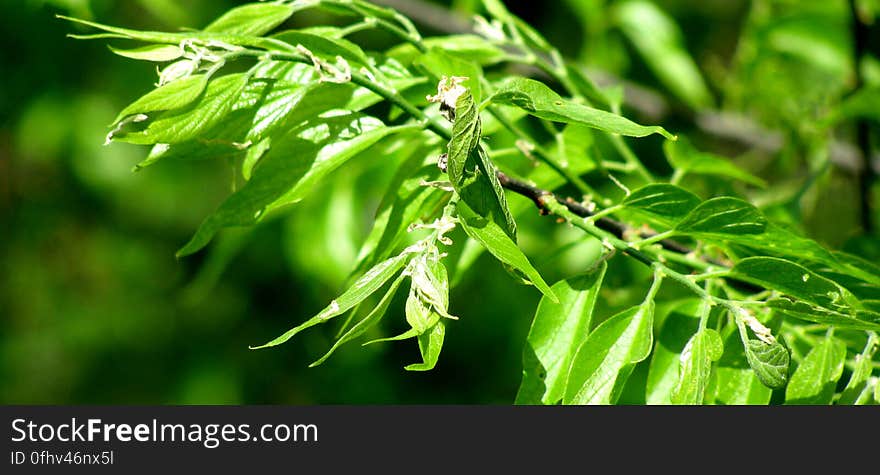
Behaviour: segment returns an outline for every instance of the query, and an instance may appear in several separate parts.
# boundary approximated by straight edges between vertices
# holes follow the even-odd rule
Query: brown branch
[[[551,198],[555,199],[578,217],[589,217],[593,215],[593,209],[578,202],[571,198],[561,199],[551,192],[511,177],[505,173],[498,171],[497,176],[502,187],[515,193],[530,199],[540,211],[543,216],[551,213],[546,205],[546,199]],[[608,217],[600,217],[595,221],[596,226],[613,234],[620,239],[625,239],[625,235],[635,232],[633,228],[621,222]],[[681,254],[688,254],[693,251],[683,244],[671,239],[664,239],[658,242],[664,249]],[[639,231],[638,235],[643,239],[657,236],[654,232]]]

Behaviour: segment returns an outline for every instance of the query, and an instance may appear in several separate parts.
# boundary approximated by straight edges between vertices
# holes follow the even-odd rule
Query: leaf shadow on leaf
[[[828,404],[823,401],[830,401],[835,393],[837,385],[837,381],[829,381],[824,384],[816,391],[814,395],[801,398],[795,398],[786,400],[785,405],[807,405]]]

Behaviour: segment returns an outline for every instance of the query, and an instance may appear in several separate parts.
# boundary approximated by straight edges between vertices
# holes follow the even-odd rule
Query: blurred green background
[[[263,343],[318,311],[337,294],[353,264],[389,173],[362,160],[325,183],[319,196],[252,230],[226,232],[206,252],[178,261],[173,253],[231,190],[232,168],[224,162],[165,162],[133,174],[132,168],[148,150],[125,144],[101,145],[116,112],[151,88],[157,78],[151,66],[111,55],[103,41],[75,41],[64,36],[77,28],[53,17],[60,13],[138,29],[199,28],[238,2],[211,0],[2,0],[0,118],[0,397],[2,403],[69,404],[216,404],[511,403],[519,383],[521,349],[539,294],[512,281],[501,267],[484,255],[453,293],[451,311],[462,318],[448,327],[446,346],[435,371],[409,374],[402,367],[420,359],[415,341],[364,347],[349,343],[318,369],[306,368],[332,344],[335,328],[316,328],[273,350],[249,351],[248,345]],[[854,174],[843,165],[823,168],[836,141],[844,145],[843,161],[852,161],[852,130],[844,127],[831,137],[811,126],[855,85],[847,1],[698,1],[614,2],[593,0],[511,3],[511,9],[535,25],[568,56],[583,61],[598,80],[627,80],[627,114],[689,135],[701,146],[737,159],[739,164],[775,185],[755,197],[780,219],[803,224],[804,232],[830,245],[848,247],[870,258],[878,242],[861,235]],[[574,253],[553,253],[547,243],[561,244],[577,235],[531,213],[521,219],[521,244],[551,281],[576,272],[583,258]],[[772,134],[714,135],[703,111],[732,111]],[[668,173],[657,139],[633,143],[655,172]],[[339,20],[308,12],[295,15],[288,27]],[[880,84],[879,63],[870,57],[860,65],[866,82]],[[465,19],[479,2],[457,0],[448,3]],[[386,37],[366,35],[359,38],[376,49],[390,46]],[[401,320],[399,300],[383,331],[389,335]],[[877,2],[866,1],[863,8],[873,17]],[[643,275],[618,274],[621,284]],[[609,284],[605,297],[613,301],[615,288]]]

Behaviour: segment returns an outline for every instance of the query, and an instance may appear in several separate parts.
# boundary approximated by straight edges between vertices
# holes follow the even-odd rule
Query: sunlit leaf
[[[440,78],[444,76],[452,76],[469,78],[460,84],[469,89],[475,103],[479,103],[482,97],[482,87],[480,81],[483,75],[482,70],[478,64],[471,61],[462,56],[455,56],[447,52],[445,48],[438,47],[429,50],[420,56],[415,60],[415,64],[427,70],[433,77]],[[463,114],[457,111],[457,117]]]
[[[756,207],[742,200],[731,197],[718,197],[703,202],[684,217],[674,228],[677,233],[706,238],[725,239],[729,236],[753,235],[762,233],[766,227],[767,220]]]
[[[834,395],[836,384],[842,375],[846,354],[846,347],[842,342],[829,335],[810,351],[795,371],[786,389],[786,404],[830,404]]]
[[[452,137],[448,144],[447,172],[452,185],[467,210],[474,213],[466,219],[475,220],[474,225],[479,226],[476,221],[483,220],[492,221],[504,230],[508,237],[515,242],[516,238],[516,225],[508,206],[506,197],[497,177],[497,169],[480,147],[481,131],[481,123],[475,102],[470,93],[465,92],[457,100]]]
[[[748,339],[745,347],[745,351],[748,362],[754,372],[762,383],[769,388],[773,389],[777,389],[785,386],[788,381],[790,360],[790,356],[787,350],[777,341],[770,343],[759,340]]]
[[[636,137],[641,137],[653,134],[660,134],[672,140],[674,136],[659,126],[642,126],[614,113],[593,108],[564,99],[544,84],[538,81],[524,78],[515,77],[507,80],[500,84],[490,99],[493,103],[504,104],[519,107],[534,116],[551,121],[569,123],[578,123],[607,132]]]
[[[701,299],[690,299],[675,304],[670,308],[658,308],[655,318],[659,321],[662,317],[662,324],[652,351],[645,391],[646,403],[653,405],[668,405],[672,403],[671,396],[679,378],[680,357],[686,345],[699,328],[699,314],[701,303]]]
[[[715,366],[714,370],[716,377],[715,403],[729,405],[766,405],[771,401],[772,390],[763,384],[757,374],[750,368],[746,353],[736,332],[732,332],[724,341],[724,353]]]
[[[578,350],[570,368],[563,400],[564,404],[614,404],[635,364],[648,357],[652,348],[653,338],[652,334],[654,303],[650,300],[639,306],[628,309],[606,320],[593,331]]]
[[[352,69],[356,70],[361,67],[367,67],[373,71],[372,63],[361,48],[355,44],[345,39],[325,37],[297,30],[288,30],[272,36],[272,38],[289,44],[293,46],[302,46],[321,59],[330,63],[335,63],[337,57],[344,58]]]
[[[692,337],[685,347],[680,357],[680,365],[678,382],[671,396],[671,401],[676,404],[699,404],[703,403],[706,388],[708,384],[713,362],[718,360],[723,352],[723,345],[721,337],[715,330],[706,328],[699,331]]]
[[[186,107],[167,111],[151,122],[146,130],[114,136],[114,140],[138,144],[168,144],[182,142],[196,138],[202,133],[225,119],[226,115],[230,112],[235,101],[245,88],[247,81],[247,75],[242,73],[226,75],[212,80],[208,84],[199,100]],[[199,86],[200,79],[196,79],[181,96],[188,100]]]
[[[340,346],[360,336],[380,321],[385,314],[397,290],[405,278],[400,275],[391,285],[386,293],[380,301],[370,312],[367,316],[357,322],[340,337],[327,352],[326,354],[311,364],[310,367],[318,366],[328,359]]]
[[[457,207],[462,226],[466,233],[480,244],[501,262],[510,266],[520,272],[547,297],[552,301],[558,300],[554,293],[516,244],[499,225],[493,221],[482,218],[471,209],[463,202],[459,202]]]
[[[669,226],[673,226],[700,204],[700,199],[694,194],[675,185],[658,183],[644,186],[634,191],[623,200],[622,204],[630,209],[636,210],[662,222]]]
[[[765,181],[752,175],[733,164],[729,159],[696,150],[687,140],[680,139],[676,141],[665,141],[664,146],[665,156],[678,174],[693,174],[718,176],[731,178],[760,187],[767,186]]]
[[[158,62],[162,62],[171,61],[180,58],[184,54],[183,50],[179,46],[169,45],[151,45],[132,49],[120,49],[108,46],[111,51],[116,54],[125,57],[133,59]]]
[[[374,293],[403,268],[410,254],[402,253],[375,266],[332,302],[318,314],[305,322],[295,327],[268,343],[251,348],[258,349],[275,346],[284,343],[301,331],[325,322],[348,311]]]
[[[218,32],[249,36],[260,36],[272,30],[287,20],[294,13],[294,7],[287,5],[264,3],[252,3],[233,8],[225,13],[205,28],[205,32]]]
[[[439,319],[431,328],[421,333],[418,337],[419,348],[424,362],[406,366],[405,369],[409,371],[429,371],[435,367],[441,351],[445,336],[445,319]]]
[[[178,79],[151,91],[122,110],[113,122],[117,123],[127,116],[140,113],[146,114],[152,112],[182,108],[190,104],[201,96],[209,82],[207,76],[203,74],[197,74],[189,77]]]
[[[782,259],[770,257],[749,257],[738,262],[731,271],[731,275],[739,279],[759,285],[836,312],[851,313],[860,306],[857,300],[851,293],[835,282],[818,275],[795,263]]]
[[[845,313],[833,310],[814,304],[785,297],[781,297],[768,300],[765,305],[787,316],[798,319],[837,327],[864,330],[880,330],[880,314],[867,311],[857,311],[853,313]]]
[[[607,267],[606,262],[601,262],[596,269],[587,274],[558,282],[551,287],[560,302],[556,303],[545,297],[541,299],[529,332],[523,355],[523,375],[522,382],[516,397],[516,404],[554,404],[562,399],[569,367],[578,348],[589,332],[594,309]]]
[[[853,364],[854,368],[848,382],[837,403],[842,405],[865,404],[870,397],[869,390],[871,389],[869,383],[870,377],[873,370],[873,357],[878,348],[878,340],[875,333],[870,333],[866,346],[861,354],[855,355]]]
[[[203,222],[194,236],[177,254],[183,256],[196,252],[209,242],[215,233],[223,227],[249,225],[254,224],[264,212],[299,200],[310,190],[312,185],[343,163],[371,146],[383,138],[400,130],[384,126],[378,119],[351,114],[333,117],[317,124],[293,131],[273,142],[271,149],[262,157],[251,178],[244,186],[225,200],[216,211]]]

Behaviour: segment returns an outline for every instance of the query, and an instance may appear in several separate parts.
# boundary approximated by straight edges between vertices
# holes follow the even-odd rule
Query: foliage
[[[762,32],[744,37],[737,73],[745,78],[785,61],[820,62],[822,73],[837,80],[820,94],[825,102],[812,117],[744,95],[749,79],[727,86],[723,99],[797,135],[798,141],[762,170],[749,169],[720,154],[699,149],[697,133],[677,132],[675,124],[648,125],[623,115],[628,91],[596,84],[581,61],[568,61],[543,35],[496,0],[484,0],[473,34],[424,38],[405,15],[361,0],[297,0],[248,4],[230,10],[201,30],[168,33],[121,28],[65,17],[98,32],[75,37],[126,43],[110,50],[123,57],[160,64],[158,86],[122,109],[106,140],[152,146],[139,171],[174,160],[223,159],[235,165],[236,189],[202,223],[178,256],[197,253],[230,228],[270,221],[308,199],[339,212],[344,186],[326,195],[320,185],[337,171],[368,161],[391,175],[367,236],[349,256],[352,269],[340,294],[316,315],[255,349],[275,346],[314,326],[341,320],[336,341],[318,365],[343,344],[376,329],[401,288],[408,288],[404,308],[406,330],[368,343],[415,339],[422,359],[405,367],[418,372],[435,368],[446,338],[456,333],[459,309],[482,303],[458,302],[449,295],[486,250],[511,276],[511,292],[534,286],[542,295],[525,345],[518,403],[611,404],[620,402],[758,404],[870,403],[877,393],[876,332],[880,330],[880,271],[869,260],[806,237],[797,208],[830,176],[834,132],[852,122],[872,119],[876,85],[865,83],[857,94],[843,97],[848,63],[817,56],[790,39],[817,29],[767,21],[766,2],[756,2],[748,27]],[[631,0],[608,5],[608,28],[620,34],[674,99],[697,114],[709,112],[716,101],[674,21],[652,2]],[[520,243],[526,223],[536,226],[529,203],[578,230],[593,250],[580,269],[553,282]],[[290,18],[315,10],[346,19],[344,25],[285,30]],[[381,31],[398,43],[389,48],[368,50],[355,40],[368,31]],[[772,173],[805,156],[809,174],[793,183]],[[749,58],[749,42],[769,41],[770,58]],[[307,235],[293,246],[321,253],[321,244]],[[804,8],[802,21],[808,24],[827,7]],[[562,253],[563,245],[537,235],[541,247]],[[640,158],[662,149],[665,164]],[[331,217],[323,225],[342,225]]]

